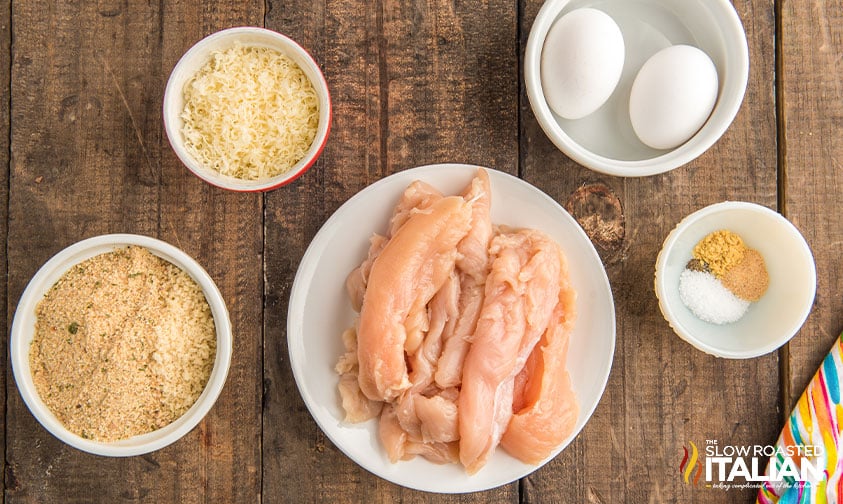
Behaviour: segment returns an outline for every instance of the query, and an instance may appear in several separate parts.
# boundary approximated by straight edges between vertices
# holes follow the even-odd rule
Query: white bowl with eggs
[[[657,258],[655,268],[655,291],[662,314],[676,334],[696,348],[717,357],[739,359],[761,356],[777,349],[786,343],[799,331],[812,309],[816,291],[816,268],[812,253],[805,239],[794,225],[780,214],[764,206],[747,202],[726,201],[705,207],[687,216],[669,233]],[[706,322],[697,317],[682,301],[679,288],[680,277],[692,255],[693,247],[709,233],[726,229],[739,235],[747,246],[758,251],[764,260],[769,277],[769,285],[761,298],[750,305],[745,315],[735,322],[720,324]]]
[[[542,129],[556,147],[579,164],[605,174],[625,177],[648,176],[666,172],[690,162],[711,147],[725,132],[737,114],[743,100],[749,73],[749,55],[745,32],[738,14],[729,0],[547,0],[537,15],[530,32],[525,53],[524,71],[527,94],[533,111]],[[580,103],[579,111],[564,107],[566,103]]]
[[[150,237],[131,234],[111,234],[85,239],[62,250],[45,263],[31,279],[18,302],[12,325],[10,339],[10,356],[15,382],[25,403],[38,422],[49,432],[61,441],[77,449],[100,456],[123,457],[144,454],[163,448],[177,441],[194,428],[208,413],[221,393],[229,370],[232,354],[232,331],[228,311],[220,291],[206,271],[190,255],[167,243]],[[210,307],[215,327],[216,352],[208,381],[198,398],[185,413],[167,425],[151,432],[111,442],[103,442],[83,437],[66,428],[40,397],[30,366],[30,347],[35,336],[36,307],[50,289],[65,273],[76,265],[95,256],[129,246],[140,246],[184,271],[201,289]]]
[[[305,49],[289,37],[267,29],[255,27],[236,27],[219,31],[200,40],[183,55],[172,71],[165,89],[163,104],[163,118],[168,139],[175,153],[185,166],[198,177],[215,186],[236,191],[251,192],[272,190],[292,182],[311,168],[324,149],[330,131],[332,119],[331,100],[326,80],[317,63]],[[280,173],[273,173],[266,176],[260,175],[253,179],[223,174],[223,170],[209,166],[207,159],[202,159],[192,150],[186,137],[184,116],[186,101],[185,97],[186,87],[213,58],[236,46],[271,49],[290,59],[301,69],[315,92],[318,118],[315,134],[308,148],[302,152],[300,158]],[[209,150],[228,157],[227,162],[217,163],[229,167],[231,162],[256,163],[265,161],[256,157],[257,147],[278,145],[278,134],[273,138],[266,133],[268,128],[283,129],[286,125],[282,120],[277,124],[266,120],[261,126],[238,118],[237,126],[225,132],[226,142],[207,141]],[[276,93],[277,98],[267,99],[262,103],[276,103],[294,99],[292,93],[282,93],[270,86],[260,86],[266,77],[255,75],[256,88],[263,93]],[[242,148],[232,149],[232,135],[237,135],[237,140],[244,138]],[[235,124],[222,116],[221,124]],[[253,137],[257,139],[253,145],[247,142]],[[297,152],[301,145],[295,145]]]

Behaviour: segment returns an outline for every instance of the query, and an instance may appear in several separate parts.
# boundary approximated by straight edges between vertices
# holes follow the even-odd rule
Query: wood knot
[[[5,476],[4,480],[5,486],[5,490],[9,492],[13,492],[21,490],[21,485],[16,477],[15,470],[15,466],[7,462],[5,465]]]
[[[605,260],[621,251],[625,235],[625,220],[620,200],[609,187],[601,183],[593,183],[582,186],[570,195],[565,205],[565,209],[574,217],[601,253]]]

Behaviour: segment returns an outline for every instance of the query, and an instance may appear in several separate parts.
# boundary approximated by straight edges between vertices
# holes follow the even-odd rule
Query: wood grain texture
[[[843,270],[840,266],[840,250],[843,245],[843,226],[837,206],[843,186],[843,172],[840,161],[843,156],[843,65],[840,58],[843,42],[843,4],[839,1],[820,2],[782,1],[782,29],[781,110],[785,144],[783,157],[785,178],[784,192],[785,214],[803,234],[813,252],[817,270],[817,293],[812,313],[803,327],[790,343],[789,396],[785,410],[788,414],[843,329],[843,307],[840,294],[843,290]]]
[[[8,232],[9,164],[10,126],[11,38],[11,1],[0,2],[0,56],[0,110],[0,166],[4,167],[0,171],[0,236],[6,237]],[[6,306],[7,310],[0,310],[0,324],[4,327],[9,327],[12,314],[8,309],[8,283],[3,281],[0,287],[0,306]],[[7,278],[8,268],[8,261],[7,250],[5,246],[0,253],[0,278]],[[8,368],[8,340],[3,338],[0,347],[3,356],[0,360],[4,370]],[[5,371],[0,376],[0,391],[4,391],[4,400],[7,380]],[[5,454],[6,440],[6,433],[4,428],[0,436],[0,448]],[[6,411],[5,406],[0,413],[0,420],[5,427],[6,421]],[[5,485],[5,469],[0,480]]]
[[[843,274],[838,264],[843,232],[837,209],[842,183],[843,0],[753,0],[734,3],[747,31],[751,65],[749,84],[741,111],[722,139],[698,159],[670,173],[636,180],[605,176],[579,166],[554,148],[537,124],[523,89],[521,68],[528,32],[543,0],[426,1],[252,0],[245,2],[160,1],[34,2],[7,0],[0,9],[0,155],[0,232],[6,239],[0,271],[7,332],[20,294],[36,270],[52,255],[79,239],[110,232],[133,232],[158,237],[186,251],[206,268],[226,298],[234,327],[234,357],[224,392],[204,422],[174,445],[145,456],[117,460],[91,456],[61,444],[36,422],[17,393],[2,341],[5,401],[0,446],[5,449],[4,502],[486,502],[563,503],[754,502],[754,490],[718,490],[683,484],[678,469],[684,445],[715,440],[722,445],[766,445],[776,441],[782,421],[843,328]],[[521,176],[584,219],[595,209],[621,210],[624,235],[597,248],[606,267],[616,301],[617,341],[613,368],[605,394],[585,429],[561,455],[522,481],[475,495],[433,495],[404,489],[371,475],[345,456],[316,426],[295,387],[286,346],[287,304],[298,263],[319,227],[348,198],[380,178],[419,165],[442,162],[475,163]],[[333,97],[333,127],[327,148],[313,168],[292,185],[264,194],[237,194],[213,188],[188,173],[170,149],[161,122],[162,93],[170,71],[185,50],[208,33],[236,25],[264,26],[291,36],[309,50],[324,71]],[[660,315],[652,287],[654,262],[664,237],[682,217],[706,205],[728,199],[751,201],[779,210],[804,233],[817,261],[818,289],[813,313],[786,350],[752,360],[730,361],[707,356],[677,338]],[[593,190],[603,199],[583,200]]]
[[[207,269],[228,301],[235,333],[235,351],[226,389],[207,419],[179,442],[152,454],[124,459],[98,458],[67,447],[44,431],[29,413],[11,383],[7,387],[7,431],[14,440],[6,449],[6,499],[11,502],[74,502],[144,500],[157,502],[256,501],[260,491],[260,428],[258,419],[259,405],[254,399],[260,391],[261,201],[258,195],[241,196],[216,190],[190,175],[169,150],[160,117],[164,84],[174,63],[193,42],[215,29],[262,19],[263,6],[242,4],[237,8],[203,9],[200,3],[168,6],[112,1],[40,5],[24,2],[13,5],[14,51],[12,61],[11,196],[9,207],[17,217],[9,222],[9,261],[16,265],[9,277],[10,300],[16,300],[35,270],[58,250],[80,239],[108,232],[130,232],[159,237],[183,249]]]
[[[665,236],[684,216],[711,203],[729,199],[751,201],[774,207],[776,203],[776,127],[773,94],[774,54],[771,42],[774,29],[773,6],[757,1],[737,7],[745,25],[753,63],[745,101],[739,115],[722,139],[698,159],[665,175],[624,179],[602,175],[581,167],[556,150],[541,132],[524,95],[521,99],[521,153],[523,177],[563,204],[582,186],[601,183],[618,197],[625,217],[625,239],[612,250],[600,249],[611,283],[616,304],[617,340],[613,368],[604,397],[584,430],[555,461],[526,479],[522,499],[528,502],[749,502],[754,500],[754,491],[721,491],[685,485],[678,473],[684,446],[692,441],[702,448],[707,439],[735,445],[767,444],[778,432],[778,367],[776,354],[747,361],[732,361],[710,357],[677,338],[661,316],[653,289],[654,262]],[[542,2],[525,1],[521,33],[523,47],[532,22]],[[770,398],[759,404],[758,397]]]
[[[500,1],[467,4],[447,2],[396,2],[388,0],[363,4],[350,2],[270,2],[266,27],[288,34],[308,48],[324,70],[333,98],[334,122],[330,140],[318,163],[296,183],[266,195],[266,299],[265,316],[264,497],[267,501],[340,502],[517,501],[519,488],[516,483],[468,498],[456,496],[434,496],[404,489],[374,477],[352,462],[325,438],[309,415],[295,387],[286,349],[286,308],[295,271],[304,250],[320,226],[340,204],[368,184],[397,171],[428,163],[467,162],[515,172],[517,160],[517,63],[516,10],[512,4]]]
[[[230,313],[234,343],[231,367],[221,396],[204,421],[176,445],[173,455],[178,462],[178,491],[172,494],[175,500],[203,502],[255,502],[260,498],[262,428],[260,418],[262,379],[261,360],[263,275],[262,196],[258,194],[241,194],[215,188],[189,173],[174,155],[160,126],[160,112],[156,116],[162,160],[161,203],[159,211],[159,232],[162,238],[175,244],[201,261],[222,292]],[[206,2],[166,4],[160,30],[163,59],[155,63],[161,67],[162,78],[156,88],[161,93],[170,71],[184,52],[201,38],[219,30],[233,26],[262,24],[264,13],[263,2],[251,1],[222,5]],[[162,95],[158,94],[154,110],[160,111]]]

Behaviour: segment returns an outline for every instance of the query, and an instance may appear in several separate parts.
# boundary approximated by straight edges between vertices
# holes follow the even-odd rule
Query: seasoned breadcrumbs
[[[30,363],[35,384],[41,398],[67,429],[87,439],[113,441],[153,431],[170,423],[186,412],[199,396],[208,381],[216,353],[215,327],[209,306],[201,289],[188,274],[142,247],[131,246],[91,258],[71,268],[51,288],[37,306],[35,334],[30,350]]]

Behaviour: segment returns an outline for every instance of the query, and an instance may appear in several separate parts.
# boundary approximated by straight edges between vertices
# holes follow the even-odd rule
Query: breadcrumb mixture
[[[30,363],[34,381],[41,399],[68,429],[84,438],[108,442],[150,432],[171,423],[187,411],[200,395],[210,376],[216,353],[215,327],[209,306],[199,285],[185,272],[142,247],[131,246],[91,258],[73,267],[58,280],[37,306],[35,334],[30,350]]]

